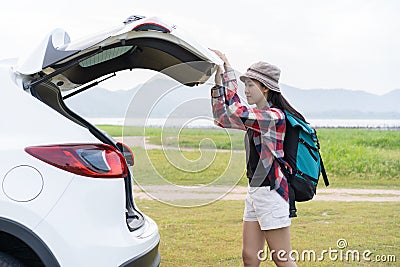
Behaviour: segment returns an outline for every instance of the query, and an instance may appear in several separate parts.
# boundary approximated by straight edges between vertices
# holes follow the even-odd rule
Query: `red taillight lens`
[[[133,166],[134,164],[134,155],[132,151],[129,146],[123,143],[119,142],[116,143],[118,144],[116,144],[120,151],[122,151],[122,153],[129,166]]]
[[[128,170],[124,157],[119,151],[110,145],[102,144],[64,144],[60,145],[40,146],[26,147],[25,151],[31,155],[47,163],[59,168],[79,175],[100,178],[123,178],[127,176]]]

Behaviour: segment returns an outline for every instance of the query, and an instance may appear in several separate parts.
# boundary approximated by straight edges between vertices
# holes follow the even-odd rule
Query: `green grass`
[[[208,184],[232,186],[237,184],[240,179],[240,185],[245,185],[247,181],[244,179],[245,157],[244,152],[237,153],[206,151],[199,152],[199,150],[178,152],[177,150],[145,150],[139,147],[135,147],[132,149],[135,156],[135,165],[133,169],[135,180],[138,184],[147,185],[157,185],[171,183],[178,185],[182,185],[191,186]]]
[[[334,187],[383,188],[391,187],[399,188],[400,176],[400,131],[388,131],[349,129],[319,129],[318,135],[320,139],[322,156],[328,173]]]
[[[198,148],[199,146],[203,148],[231,149],[236,150],[244,150],[244,133],[243,131],[228,129],[228,130],[220,128],[206,129],[197,129],[185,128],[181,130],[177,129],[164,129],[160,135],[151,136],[150,143],[167,146],[176,146]]]
[[[332,187],[361,188],[373,188],[380,189],[385,188],[400,189],[400,131],[369,130],[361,129],[317,129],[321,145],[321,152]],[[168,181],[184,185],[208,183],[216,179],[218,174],[227,167],[230,157],[227,153],[216,152],[215,163],[210,162],[210,167],[204,169],[193,176],[193,172],[183,170],[199,170],[199,166],[212,158],[213,153],[205,152],[205,149],[214,148],[224,149],[243,150],[244,131],[217,129],[182,129],[168,128],[164,129],[158,128],[148,128],[144,129],[137,127],[105,126],[99,126],[114,136],[126,135],[150,136],[150,143],[171,146],[189,147],[203,149],[203,159],[195,162],[191,160],[200,158],[201,154],[197,151],[182,153],[187,159],[175,154],[174,159],[179,158],[178,168],[173,166],[177,165],[167,157],[163,151],[149,151],[145,159],[146,164],[150,162],[160,170],[161,175],[167,176]],[[238,155],[233,161],[244,170],[238,170],[235,176],[243,176],[238,183],[242,185],[246,185],[246,180],[243,175],[245,167],[244,163],[245,159],[244,154],[241,159]],[[143,168],[139,175],[150,175],[149,165],[143,166],[137,165],[137,169]],[[136,152],[139,165],[142,158],[140,151]],[[185,168],[179,168],[182,164]]]
[[[110,135],[115,137],[118,136],[142,136],[145,134],[144,133],[149,136],[156,136],[160,134],[161,130],[160,128],[148,128],[144,129],[143,127],[130,126],[126,126],[108,125],[95,125],[99,128],[105,131]]]
[[[138,136],[150,136],[150,142],[172,146],[191,147],[196,149],[180,153],[175,150],[146,150],[134,146],[135,164],[133,169],[137,183],[152,184],[163,184],[169,182],[181,185],[218,184],[230,184],[238,182],[241,186],[247,184],[244,176],[245,160],[244,153],[230,153],[208,150],[203,148],[231,148],[243,151],[243,132],[229,130],[229,135],[222,129],[185,129],[178,135],[177,129],[167,129],[163,132],[158,128],[149,128],[143,129],[136,127],[125,128],[113,126],[99,126],[113,136],[129,135]],[[337,249],[336,243],[341,237],[348,241],[347,250],[372,251],[372,258],[376,255],[396,255],[397,263],[378,263],[331,261],[327,255],[323,262],[299,262],[298,266],[398,266],[400,259],[400,225],[400,207],[398,203],[336,202],[309,201],[305,203],[297,203],[299,217],[292,220],[292,248],[300,252],[304,250],[314,250],[319,254],[324,250]],[[155,220],[159,226],[161,237],[160,250],[162,257],[162,266],[241,266],[241,236],[243,201],[218,201],[208,205],[194,208],[180,208],[148,200],[136,201],[141,210]],[[377,188],[400,189],[400,131],[383,131],[352,129],[318,129],[322,153],[332,187],[359,188]],[[260,266],[272,266],[271,262],[265,262]]]
[[[242,225],[243,201],[219,201],[206,206],[191,208],[180,208],[166,205],[156,201],[141,200],[137,202],[141,210],[154,219],[158,224],[161,236],[160,250],[162,257],[162,266],[241,266],[241,229]],[[315,250],[318,256],[323,250],[338,249],[336,243],[338,239],[343,238],[348,242],[347,250],[372,251],[372,256],[379,255],[395,255],[398,263],[400,259],[400,237],[399,233],[400,207],[397,203],[370,203],[324,202],[313,201],[298,204],[298,213],[299,217],[292,220],[291,234],[292,238],[292,248],[300,252],[304,250]],[[397,266],[397,263],[376,263],[331,261],[327,255],[323,262],[299,262],[298,266]],[[265,262],[260,266],[272,266],[271,262]]]
[[[244,132],[239,130],[216,128],[185,128],[181,129],[177,128],[158,128],[148,127],[146,128],[133,126],[123,127],[125,126],[103,125],[97,125],[97,127],[105,131],[112,136],[149,136],[150,138],[149,143],[154,144],[168,146],[176,146],[198,148],[200,146],[204,148],[230,149],[239,150],[244,149],[243,141],[244,139]]]

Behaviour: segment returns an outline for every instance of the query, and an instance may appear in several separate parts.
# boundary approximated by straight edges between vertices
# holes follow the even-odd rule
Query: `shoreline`
[[[118,118],[86,118],[90,123],[100,125],[131,126],[141,127],[158,128],[166,127],[167,128],[218,128],[212,119],[198,118],[124,118],[120,117]],[[308,121],[313,128],[326,128],[328,129],[333,128],[361,129],[382,130],[400,130],[400,118],[398,119],[308,119]]]

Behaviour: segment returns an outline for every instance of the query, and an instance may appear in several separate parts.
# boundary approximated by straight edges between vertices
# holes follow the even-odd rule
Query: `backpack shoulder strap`
[[[321,155],[320,154],[320,159],[321,171],[323,178],[325,186],[329,186],[329,182],[326,172],[323,162]]]

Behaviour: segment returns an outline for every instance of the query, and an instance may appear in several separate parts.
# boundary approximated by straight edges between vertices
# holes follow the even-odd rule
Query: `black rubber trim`
[[[153,247],[150,251],[146,252],[143,254],[135,257],[120,265],[120,267],[156,267],[160,265],[161,258],[158,249],[159,243],[157,243],[155,247]]]
[[[38,256],[45,266],[52,266],[56,267],[60,265],[54,255],[45,243],[32,231],[28,228],[21,224],[5,218],[0,218],[0,231],[10,234],[18,238],[27,244]]]

